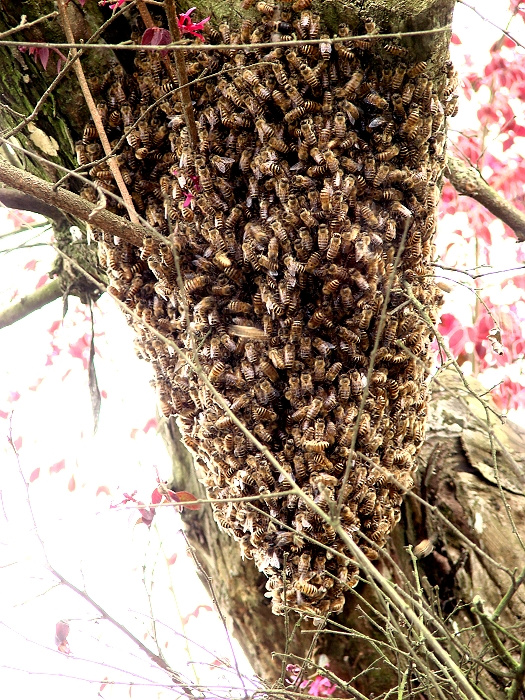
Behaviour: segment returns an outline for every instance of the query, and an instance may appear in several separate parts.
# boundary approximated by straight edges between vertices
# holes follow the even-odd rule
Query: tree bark
[[[482,697],[503,698],[511,679],[503,651],[490,647],[489,636],[496,628],[482,616],[496,611],[500,628],[512,628],[515,638],[523,638],[525,591],[518,584],[524,558],[525,502],[524,431],[510,424],[487,428],[486,414],[457,377],[444,373],[435,381],[426,442],[421,453],[418,486],[405,499],[402,520],[393,533],[388,553],[378,563],[379,570],[403,591],[412,585],[435,611],[437,636],[445,629],[444,646],[475,683]],[[331,671],[352,684],[342,695],[351,698],[355,691],[374,698],[397,687],[403,697],[434,697],[431,691],[416,687],[409,654],[396,628],[401,624],[372,584],[362,582],[349,594],[344,612],[322,629],[305,619],[294,632],[295,618],[274,617],[265,596],[265,578],[250,561],[241,561],[237,544],[217,529],[209,505],[198,511],[184,513],[188,537],[204,570],[211,579],[216,602],[257,673],[271,684],[283,678],[283,658],[290,662],[328,657]],[[368,0],[352,2],[313,2],[333,30],[341,21],[353,25],[359,18],[372,17],[384,32],[416,32],[448,26],[456,0]],[[14,128],[20,121],[13,111],[28,116],[54,77],[50,68],[45,73],[28,55],[11,48],[0,48],[0,99],[11,108],[2,112],[2,129]],[[71,70],[53,97],[48,97],[35,123],[58,143],[58,154],[47,158],[57,166],[74,167],[73,144],[80,136],[87,114],[76,96],[78,92]],[[192,460],[180,440],[174,420],[164,422],[164,435],[173,458],[175,487],[204,497]],[[449,29],[402,39],[413,61],[434,59],[439,66],[448,52]],[[86,40],[106,16],[94,2],[81,7],[70,3],[77,38]],[[195,0],[201,18],[213,12],[216,19],[229,18],[239,22],[241,0]],[[102,75],[116,58],[107,52],[91,52],[82,60],[87,75]],[[64,40],[55,20],[16,36],[29,40]],[[24,166],[33,173],[55,182],[62,174],[53,166],[23,155]],[[9,0],[0,9],[0,32],[14,27],[20,19],[19,5]],[[28,22],[53,9],[53,3],[25,3]],[[119,40],[129,32],[124,18],[104,36],[105,41]],[[22,146],[42,156],[26,129],[16,135]],[[516,660],[516,644],[499,629],[496,633],[512,658]],[[457,697],[452,683],[442,691],[444,697]],[[406,546],[418,546],[419,559],[412,559]],[[414,647],[420,642],[406,629],[406,641]],[[5,76],[16,76],[15,86],[4,84]],[[483,599],[484,607],[471,605],[477,595]],[[435,660],[428,658],[430,674],[437,668]],[[124,64],[130,58],[122,51]]]

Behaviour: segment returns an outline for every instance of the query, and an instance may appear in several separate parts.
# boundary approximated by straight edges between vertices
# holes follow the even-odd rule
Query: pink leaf
[[[205,610],[206,611],[213,611],[213,610],[210,606],[206,605],[198,605],[195,610],[190,613],[182,619],[183,624],[187,624],[188,623],[190,618],[193,617],[198,618],[201,609]]]
[[[66,465],[65,460],[63,459],[58,462],[54,464],[49,468],[49,472],[50,474],[57,473],[64,469]]]
[[[39,476],[40,474],[40,468],[36,468],[31,474],[29,478],[29,483],[33,483]]]
[[[58,651],[64,654],[68,655],[71,653],[67,639],[69,632],[70,628],[68,622],[63,619],[56,624],[55,641]]]
[[[157,488],[152,492],[151,499],[151,503],[156,505],[162,502],[163,497],[158,488]]]
[[[32,260],[25,264],[24,269],[34,271],[36,267],[37,262],[36,260]]]
[[[50,334],[54,334],[58,329],[61,325],[62,321],[58,320],[54,321],[48,330],[48,331]]]
[[[0,418],[5,419],[7,419],[9,415],[9,413],[2,410],[0,410]]]
[[[143,429],[143,432],[147,434],[150,429],[156,429],[158,425],[156,418],[152,418],[148,420]]]
[[[191,502],[199,499],[192,494],[188,492],[184,491],[179,491],[174,493],[175,499],[182,504],[183,504],[187,501]],[[194,504],[184,506],[190,510],[200,510],[202,504],[196,503],[192,503]]]
[[[19,400],[21,396],[19,392],[15,391],[11,392],[10,393],[8,399],[11,403],[15,402]]]
[[[76,484],[74,476],[71,476],[71,477],[68,483],[68,489],[71,493],[72,492],[76,489]]]
[[[111,495],[111,493],[109,487],[105,486],[100,486],[97,488],[96,495],[97,496],[101,494],[105,494],[109,496]]]
[[[41,276],[37,283],[35,287],[35,289],[38,289],[42,287],[49,279],[48,275],[46,274],[42,276]]]
[[[22,445],[22,437],[17,437],[13,442],[13,444],[14,446],[17,451],[21,449]]]
[[[174,553],[166,560],[168,565],[174,565],[177,559],[177,555],[178,554]]]
[[[46,70],[49,58],[49,48],[47,47],[42,47],[37,49],[37,54],[44,69],[45,70]]]
[[[455,45],[460,45],[461,43],[461,41],[457,35],[458,34],[453,33],[451,37],[451,43]]]
[[[55,641],[57,645],[65,641],[66,641],[70,628],[69,623],[65,620],[61,620],[56,624]]]

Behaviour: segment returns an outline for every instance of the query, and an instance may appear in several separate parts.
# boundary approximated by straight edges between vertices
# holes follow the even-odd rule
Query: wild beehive
[[[325,512],[339,501],[342,526],[372,560],[399,519],[403,490],[411,487],[415,457],[424,437],[431,332],[407,294],[406,285],[433,318],[440,298],[432,276],[433,237],[444,157],[446,116],[454,110],[454,73],[450,64],[444,65],[439,94],[424,62],[406,66],[407,49],[379,38],[373,21],[364,22],[364,38],[354,38],[346,25],[339,26],[340,41],[332,43],[306,1],[292,4],[257,3],[262,19],[255,25],[247,18],[235,32],[226,24],[207,30],[207,44],[247,44],[244,48],[193,51],[186,54],[196,123],[199,143],[192,145],[176,88],[157,52],[138,52],[133,76],[117,70],[102,87],[98,106],[111,140],[124,139],[117,159],[137,210],[161,236],[146,236],[141,250],[99,234],[100,259],[112,279],[111,292],[129,307],[140,354],[152,364],[163,414],[177,416],[184,440],[193,453],[209,496],[218,499],[260,495],[260,502],[232,501],[213,505],[217,524],[240,542],[241,552],[269,576],[267,586],[275,614],[291,606],[317,616],[342,610],[345,590],[357,583],[358,567],[336,553],[348,554],[332,527],[295,494],[278,495],[290,487],[283,471]],[[270,450],[282,468],[278,472],[223,410],[206,384],[151,328],[194,357],[240,421]],[[95,130],[88,124],[78,151],[81,162],[92,162],[101,154]],[[90,169],[96,184],[116,191],[106,164]],[[291,45],[251,47],[279,40]]]

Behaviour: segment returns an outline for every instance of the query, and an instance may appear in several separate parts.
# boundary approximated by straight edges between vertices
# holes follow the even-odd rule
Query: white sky
[[[169,628],[183,632],[181,619],[209,600],[194,573],[178,529],[178,517],[166,508],[156,516],[161,536],[142,525],[135,526],[136,511],[109,509],[109,504],[121,501],[123,492],[137,491],[145,502],[156,484],[156,467],[163,478],[170,478],[171,466],[163,444],[151,428],[146,434],[142,429],[155,414],[155,394],[149,383],[151,375],[148,365],[134,357],[132,334],[109,298],[104,297],[96,314],[97,355],[96,364],[100,388],[105,391],[98,433],[93,437],[87,375],[79,360],[68,354],[68,347],[90,328],[73,304],[54,340],[61,351],[46,367],[51,338],[47,330],[62,313],[60,300],[0,333],[0,410],[12,411],[13,438],[23,437],[19,463],[26,478],[38,467],[41,475],[30,487],[31,501],[48,554],[61,573],[70,578],[143,639],[148,628],[149,604],[142,579],[145,575],[148,589],[154,576],[153,611],[161,623],[159,634],[167,656],[177,670],[195,680],[183,643]],[[100,682],[83,683],[76,678],[129,680],[129,672],[162,683],[166,679],[108,623],[96,621],[96,614],[80,599],[61,586],[42,596],[53,580],[46,572],[24,503],[24,494],[13,453],[6,443],[8,420],[0,420],[1,441],[0,514],[0,686],[8,699],[90,700],[98,697]],[[0,256],[0,307],[8,304],[15,285],[22,294],[30,292],[55,256],[49,248],[34,248]],[[476,64],[500,33],[460,4],[456,13],[456,31]],[[198,618],[190,618],[185,628],[187,635],[222,658],[232,656],[216,614],[201,610]],[[106,687],[101,694],[104,699],[166,697],[169,691],[139,685],[137,679],[130,696],[127,684]],[[201,665],[214,657],[192,647],[190,654],[204,683],[223,685],[235,676]],[[73,657],[61,656],[53,642],[55,623],[62,618],[71,619],[70,645]],[[506,15],[493,0],[471,0],[481,12],[503,27]],[[32,258],[40,259],[35,272],[20,272]],[[64,459],[65,469],[50,475],[49,467]],[[168,568],[165,559],[177,552],[177,562]],[[95,495],[99,486],[107,486],[111,495]],[[244,673],[251,672],[237,649]],[[104,664],[125,669],[126,673],[104,668]],[[20,392],[19,400],[8,400],[13,391]],[[76,489],[67,490],[73,476]]]

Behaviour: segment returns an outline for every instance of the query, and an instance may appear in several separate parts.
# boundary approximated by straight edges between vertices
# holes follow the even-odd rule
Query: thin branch
[[[72,215],[111,235],[119,237],[137,247],[143,246],[143,237],[150,232],[146,229],[104,209],[100,209],[81,197],[73,193],[62,189],[54,190],[53,185],[31,174],[0,160],[0,182],[35,197]]]
[[[44,542],[38,529],[29,494],[29,484],[23,474],[18,452],[13,440],[10,426],[8,437],[8,442],[15,456],[19,473],[26,491],[26,501],[35,534],[40,544],[47,568],[58,581],[74,592],[93,607],[100,614],[102,618],[110,622],[134,643],[160,668],[168,673],[172,680],[176,684],[190,697],[194,697],[191,688],[187,686],[187,682],[176,672],[159,656],[153,652],[139,639],[121,623],[112,616],[85,591],[76,586],[53,567],[48,558]]]
[[[60,287],[60,280],[56,278],[44,286],[36,290],[30,294],[22,298],[16,303],[0,311],[0,329],[10,326],[53,301],[62,297],[62,291]]]
[[[91,48],[111,50],[154,51],[179,51],[183,50],[204,51],[226,50],[228,51],[248,49],[266,49],[279,46],[284,47],[326,44],[334,44],[370,38],[368,34],[318,39],[268,42],[263,42],[244,44],[210,44],[188,43],[161,45],[140,45],[123,43],[119,44],[102,44],[92,45],[70,42],[46,42],[0,41],[0,46],[30,46],[66,49],[82,49]],[[453,26],[449,24],[432,29],[407,32],[401,32],[378,34],[374,35],[374,40],[385,39],[401,39],[405,37],[437,34],[450,32]]]
[[[503,34],[517,45],[525,49],[525,46],[521,43],[512,35],[507,31],[495,23],[485,16],[480,12],[473,6],[463,0],[458,0],[458,2],[462,4],[468,8],[480,17],[484,21],[491,25],[503,33]]]
[[[80,62],[79,60],[74,65],[74,67],[81,90],[95,125],[103,148],[106,155],[111,154],[111,147],[108,140],[99,111],[97,109]],[[129,216],[132,223],[138,224],[138,217],[130,194],[124,181],[116,158],[112,157],[108,159],[108,163],[127,210]],[[67,37],[68,41],[74,42],[74,37],[67,11],[65,0],[58,0],[58,4],[62,26]],[[77,50],[73,49],[72,52],[73,58]]]
[[[470,196],[484,206],[488,211],[501,220],[513,230],[519,241],[525,242],[525,213],[519,210],[485,182],[478,170],[459,159],[449,155],[446,162],[445,175],[460,195]]]
[[[53,19],[58,16],[58,11],[54,11],[29,22],[26,21],[26,15],[22,15],[20,22],[17,26],[5,31],[5,32],[0,33],[0,37],[2,39],[15,33],[26,29],[32,27],[45,21]]]
[[[175,51],[175,62],[179,86],[181,86],[181,92],[180,96],[183,109],[183,113],[186,125],[188,129],[190,140],[194,149],[196,149],[198,142],[198,133],[195,121],[190,89],[187,84],[188,82],[188,77],[184,55],[184,51]],[[175,4],[175,0],[165,0],[165,9],[172,38],[176,41],[180,41],[181,36],[177,20],[177,13]]]

